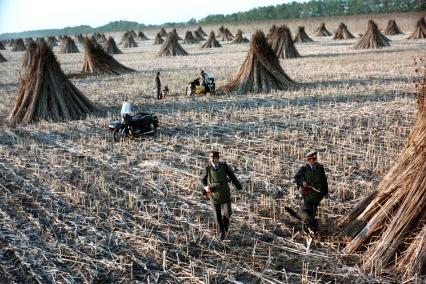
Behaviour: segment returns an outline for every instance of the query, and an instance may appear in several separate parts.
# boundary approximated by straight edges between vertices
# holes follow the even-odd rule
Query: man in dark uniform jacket
[[[318,206],[320,202],[324,197],[328,197],[328,184],[327,179],[323,165],[317,162],[317,152],[313,151],[306,154],[307,163],[300,167],[294,178],[297,184],[301,189],[304,203],[303,206],[304,211],[308,214],[308,226],[316,233],[318,229],[317,221],[315,218]]]
[[[155,80],[156,87],[157,93],[157,98],[158,100],[162,99],[161,87],[160,72],[157,72],[157,74]]]
[[[224,239],[229,228],[230,221],[230,217],[232,213],[231,204],[231,194],[228,182],[229,180],[233,183],[237,190],[241,190],[242,187],[229,165],[225,162],[220,162],[219,152],[215,151],[209,151],[209,164],[206,168],[206,172],[202,179],[202,184],[204,185],[203,194],[211,200],[213,211],[221,232],[221,239]]]

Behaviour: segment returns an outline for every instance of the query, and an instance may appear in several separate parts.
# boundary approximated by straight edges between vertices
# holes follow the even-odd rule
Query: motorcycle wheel
[[[127,137],[128,136],[125,130],[125,127],[117,127],[113,132],[113,136],[114,142],[117,142],[124,141]]]

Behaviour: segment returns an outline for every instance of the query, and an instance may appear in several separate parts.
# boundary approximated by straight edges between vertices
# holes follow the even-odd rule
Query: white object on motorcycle
[[[131,107],[131,103],[129,102],[123,102],[121,111],[121,115],[123,118],[125,114],[127,114],[131,115],[132,112]]]

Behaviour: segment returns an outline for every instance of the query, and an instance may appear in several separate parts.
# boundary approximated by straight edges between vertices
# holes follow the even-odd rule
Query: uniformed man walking
[[[320,202],[324,197],[328,197],[328,184],[327,179],[323,165],[317,162],[317,152],[311,151],[305,155],[307,163],[300,167],[294,178],[297,184],[301,190],[303,198],[303,210],[307,213],[308,217],[307,223],[309,228],[313,230],[316,234],[318,231],[318,226],[316,218],[317,208]]]
[[[206,172],[202,179],[202,184],[204,185],[203,194],[210,199],[213,211],[215,215],[216,221],[219,226],[222,240],[225,238],[229,228],[232,211],[231,206],[231,194],[229,184],[228,185],[229,180],[233,183],[237,190],[241,190],[242,187],[229,165],[225,162],[220,161],[219,152],[215,151],[208,151],[209,160],[209,164],[206,168]]]

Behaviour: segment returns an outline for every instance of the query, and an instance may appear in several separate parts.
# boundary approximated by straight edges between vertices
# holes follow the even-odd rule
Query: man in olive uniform
[[[202,180],[202,184],[204,185],[203,194],[211,200],[213,211],[221,232],[221,239],[224,239],[229,228],[230,221],[230,217],[232,213],[231,204],[231,194],[229,184],[228,185],[229,180],[233,183],[237,190],[241,190],[242,187],[229,165],[225,162],[220,162],[219,152],[215,151],[209,151],[209,164],[206,168],[206,172]]]
[[[318,228],[317,220],[315,218],[318,206],[320,202],[324,197],[328,197],[328,184],[327,179],[323,165],[317,162],[317,152],[313,151],[306,154],[307,163],[300,168],[296,174],[294,178],[296,183],[301,189],[303,197],[303,210],[308,214],[308,218],[307,222],[309,227],[317,234]]]

